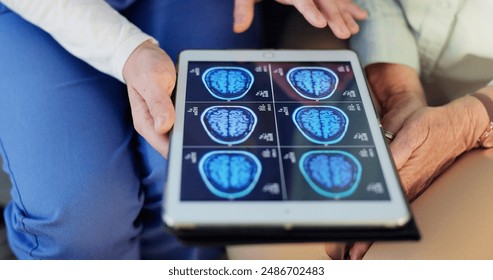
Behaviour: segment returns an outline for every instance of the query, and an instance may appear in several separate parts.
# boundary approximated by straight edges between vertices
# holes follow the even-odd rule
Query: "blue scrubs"
[[[0,4],[0,151],[4,164],[3,168],[10,176],[12,183],[12,200],[5,210],[9,242],[16,256],[21,259],[211,259],[220,257],[224,252],[222,248],[186,247],[164,231],[160,218],[163,183],[166,177],[166,161],[134,130],[125,86],[113,78],[101,73],[69,54],[46,33],[23,19]],[[107,1],[144,31],[158,39],[162,47],[175,61],[180,50],[195,48],[261,48],[260,26],[258,20],[246,34],[237,35],[232,32],[233,1],[215,0],[200,1],[188,0],[156,0],[120,1]]]

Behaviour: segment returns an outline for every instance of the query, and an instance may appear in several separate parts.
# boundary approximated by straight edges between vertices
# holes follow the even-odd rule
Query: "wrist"
[[[154,39],[151,39],[144,41],[141,43],[130,53],[123,66],[122,72],[124,81],[127,82],[129,77],[132,76],[137,68],[136,65],[140,61],[139,57],[142,53],[144,51],[147,49],[151,49],[158,48],[158,43]]]
[[[493,147],[493,86],[487,86],[470,95],[478,100],[482,103],[483,107],[486,112],[488,116],[488,121],[483,133],[479,137],[477,140],[477,146],[484,148],[489,148]]]
[[[456,120],[463,124],[461,129],[456,132],[462,132],[463,139],[466,151],[478,147],[478,140],[484,133],[490,122],[489,116],[483,104],[478,98],[468,95],[457,100],[449,104],[451,109],[461,107],[463,108],[462,114],[455,113]],[[458,110],[453,110],[453,112],[461,112]],[[457,129],[460,127],[452,127],[452,129]]]

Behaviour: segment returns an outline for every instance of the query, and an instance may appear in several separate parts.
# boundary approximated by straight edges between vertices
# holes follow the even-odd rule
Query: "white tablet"
[[[351,239],[351,232],[358,232],[356,239],[380,239],[381,233],[402,229],[413,220],[389,153],[358,59],[354,52],[343,50],[313,51],[287,50],[191,50],[180,54],[176,92],[176,122],[171,134],[168,175],[165,191],[163,218],[166,226],[185,239],[208,237],[211,241],[216,237],[235,242],[235,236],[244,238],[254,237],[252,241],[285,240],[324,239]]]

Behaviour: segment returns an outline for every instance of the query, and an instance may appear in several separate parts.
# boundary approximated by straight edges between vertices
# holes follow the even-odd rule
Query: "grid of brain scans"
[[[285,62],[251,62],[247,63],[229,62],[189,62],[186,93],[182,170],[180,200],[185,201],[287,201],[326,200],[335,202],[343,200],[389,200],[389,196],[365,113],[365,109],[363,105],[350,62],[317,63]]]

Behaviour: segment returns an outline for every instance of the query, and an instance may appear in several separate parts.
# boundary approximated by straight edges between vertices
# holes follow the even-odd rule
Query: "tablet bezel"
[[[190,50],[180,53],[175,105],[176,109],[176,121],[171,133],[168,174],[163,203],[163,220],[169,228],[179,229],[227,227],[280,227],[288,229],[308,227],[312,228],[349,227],[383,227],[390,228],[402,226],[411,219],[410,209],[404,195],[393,163],[391,159],[371,97],[356,54],[349,50]],[[386,201],[324,201],[180,201],[183,151],[183,139],[186,93],[189,62],[217,62],[350,62],[369,124],[375,147],[382,167],[382,171],[390,199]],[[324,215],[313,215],[313,213],[324,213]]]

